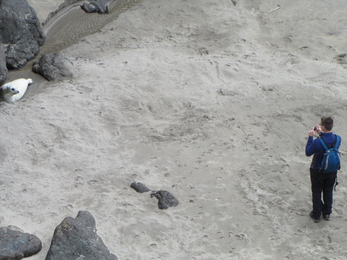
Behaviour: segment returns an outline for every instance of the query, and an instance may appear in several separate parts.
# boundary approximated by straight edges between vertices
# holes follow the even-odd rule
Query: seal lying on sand
[[[33,83],[32,79],[28,78],[28,79],[21,78],[7,83],[3,85],[0,89],[0,94],[1,100],[8,102],[13,102],[17,101],[22,98],[25,93],[27,89],[28,85]]]

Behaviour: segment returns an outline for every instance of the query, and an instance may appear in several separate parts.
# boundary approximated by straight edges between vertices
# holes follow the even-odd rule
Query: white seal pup
[[[17,101],[22,98],[25,93],[27,89],[28,85],[33,83],[32,79],[28,78],[28,79],[21,78],[4,84],[1,88],[1,99],[4,101],[12,103],[13,102]]]

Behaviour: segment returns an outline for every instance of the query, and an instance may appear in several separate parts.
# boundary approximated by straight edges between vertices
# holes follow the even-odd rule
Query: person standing
[[[308,138],[305,151],[307,156],[313,155],[312,164],[311,162],[310,171],[313,209],[310,213],[310,217],[317,223],[319,222],[322,214],[324,220],[329,221],[332,212],[333,196],[333,190],[337,180],[337,171],[326,173],[322,173],[320,170],[320,166],[324,156],[325,150],[319,139],[323,140],[328,148],[334,147],[336,141],[339,137],[332,132],[333,124],[333,118],[329,116],[325,116],[321,118],[321,124],[314,127],[308,133]],[[315,131],[319,134],[318,138],[314,139]],[[321,199],[323,194],[323,200]]]

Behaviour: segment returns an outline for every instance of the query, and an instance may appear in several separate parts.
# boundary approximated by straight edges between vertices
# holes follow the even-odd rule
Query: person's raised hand
[[[308,135],[313,137],[315,133],[315,131],[313,127],[308,133]]]

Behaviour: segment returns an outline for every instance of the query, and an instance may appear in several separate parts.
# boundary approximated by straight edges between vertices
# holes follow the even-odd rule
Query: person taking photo
[[[326,172],[323,171],[322,166],[323,157],[325,157],[326,149],[332,148],[336,146],[336,150],[340,147],[341,140],[340,136],[333,134],[332,130],[333,126],[333,118],[329,116],[325,116],[321,118],[321,124],[317,125],[308,132],[308,138],[305,151],[307,156],[313,156],[310,168],[310,173],[312,196],[312,211],[310,212],[310,216],[316,224],[319,222],[322,214],[324,220],[329,221],[330,219],[330,214],[332,213],[333,195],[334,186],[337,184],[337,169]],[[315,133],[319,134],[318,138],[314,139]],[[326,148],[323,148],[325,143]]]

